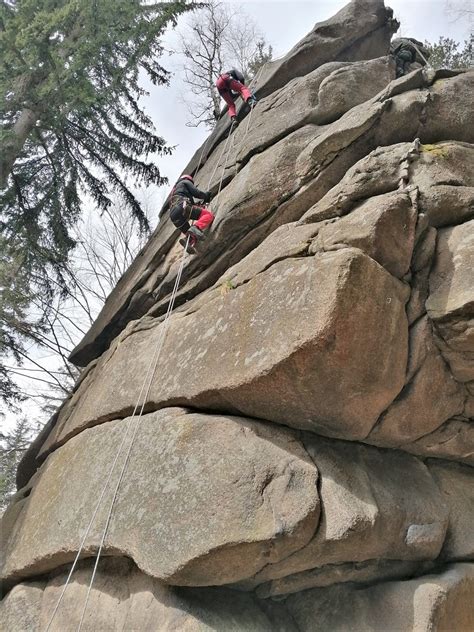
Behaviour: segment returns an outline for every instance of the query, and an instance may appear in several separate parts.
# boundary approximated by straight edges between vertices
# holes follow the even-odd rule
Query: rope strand
[[[123,436],[104,485],[85,532],[81,540],[79,548],[47,626],[44,632],[49,632],[85,545],[86,540],[91,530],[123,449],[133,427],[131,438],[112,496],[88,588],[77,631],[81,632],[91,592],[113,513],[119,490],[128,464],[139,426],[140,419],[143,413],[157,367],[169,324],[169,318],[173,310],[180,282],[182,277],[190,236],[188,236],[173,289],[165,316],[163,320],[163,326],[158,337],[150,363],[135,406],[131,416],[123,432]],[[218,160],[210,178],[207,189],[209,187],[225,152],[226,156],[219,184],[217,196],[220,193],[230,150],[233,146],[232,143],[226,154],[226,151],[234,126],[233,121]],[[249,115],[245,132],[238,146],[239,148],[248,133],[253,111],[253,107]],[[195,174],[199,171],[204,153],[209,140],[209,136],[201,153]],[[266,62],[259,70],[254,80],[256,84],[261,73],[268,62]],[[143,394],[143,400],[140,408],[140,402]],[[137,416],[139,406],[140,410]]]
[[[46,628],[44,632],[49,632],[54,619],[56,615],[84,547],[86,539],[89,534],[105,494],[119,458],[122,452],[131,429],[133,420],[140,405],[140,401],[148,382],[147,392],[145,395],[139,417],[142,413],[144,408],[158,360],[164,338],[165,327],[158,338],[152,358],[148,367],[146,375],[140,391],[138,399],[131,416],[126,426],[120,445],[113,462],[105,483],[85,532],[65,583]],[[185,257],[189,241],[188,237],[178,273],[175,282],[166,314],[163,323],[166,323],[173,308],[179,284],[184,266]],[[130,453],[138,424],[138,419],[134,431],[127,455]],[[81,626],[85,610],[84,609],[80,624]],[[92,585],[91,583],[86,600],[87,599]],[[115,496],[118,491],[118,486],[116,486]],[[124,466],[121,473],[123,478]],[[108,527],[109,518],[108,516],[107,527]],[[97,562],[94,569],[96,570]]]
[[[111,501],[110,506],[96,558],[96,560],[89,585],[81,617],[77,632],[81,630],[89,599],[90,594],[97,570],[98,565],[103,548],[121,483],[128,464],[137,433],[141,416],[142,416],[151,387],[165,339],[169,324],[169,317],[172,312],[184,265],[186,251],[189,241],[188,236],[180,267],[176,278],[172,296],[170,300],[165,318],[163,321],[163,326],[159,340],[155,348],[153,363],[153,370],[150,374],[147,387],[140,411],[136,418],[134,431],[121,469]]]

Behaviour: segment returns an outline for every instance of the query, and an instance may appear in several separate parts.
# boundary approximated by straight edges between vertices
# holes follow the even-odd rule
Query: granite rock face
[[[150,631],[155,630],[183,630],[191,632],[210,632],[216,630],[224,630],[232,632],[248,632],[297,631],[284,607],[277,604],[268,607],[253,596],[228,589],[181,589],[171,588],[140,571],[127,559],[118,557],[102,560],[84,617],[83,629],[89,632],[114,632],[118,630]],[[0,604],[0,617],[2,621],[2,630],[29,632],[43,632],[47,627],[66,577],[67,570],[58,569],[56,573],[40,581],[30,581],[17,584]],[[80,566],[66,593],[60,609],[52,622],[50,629],[55,632],[63,632],[76,629],[79,622],[93,565],[84,561]]]
[[[251,115],[240,105],[241,122],[225,153],[229,125],[226,113],[184,171],[194,173],[198,186],[213,189],[216,218],[200,256],[186,256],[173,314],[164,319],[182,258],[176,232],[165,212],[151,239],[113,291],[93,326],[71,357],[83,370],[74,390],[33,443],[18,469],[18,491],[2,520],[2,574],[6,591],[0,611],[8,631],[45,629],[66,581],[70,563],[80,550],[81,558],[50,629],[76,629],[109,509],[110,519],[83,629],[264,631],[472,630],[474,538],[474,276],[474,130],[472,123],[474,72],[418,69],[396,80],[393,60],[386,55],[395,23],[381,0],[353,0],[333,18],[318,25],[283,58],[264,67],[254,82],[260,100]],[[131,417],[136,406],[144,408],[142,417]],[[122,467],[123,477],[111,504]],[[150,389],[142,388],[151,371]],[[155,365],[155,349],[163,347]]]
[[[229,583],[251,577],[269,561],[279,561],[307,543],[317,527],[320,509],[317,468],[304,449],[287,431],[276,426],[237,418],[192,414],[180,409],[168,409],[141,417],[139,430],[128,464],[129,475],[121,487],[105,543],[104,554],[120,552],[134,560],[144,572],[170,584],[195,586]],[[134,426],[138,421],[132,420],[107,423],[76,436],[51,455],[38,473],[30,494],[12,506],[5,516],[6,526],[10,521],[9,512],[16,513],[12,529],[4,528],[5,560],[2,570],[3,580],[7,582],[56,567],[74,558],[77,551],[77,533],[85,533],[98,499],[91,489],[100,490],[121,443],[124,426]],[[99,544],[113,489],[112,484],[97,514],[94,525],[84,542],[85,552],[92,552]]]
[[[474,597],[474,564],[459,564],[450,567],[440,575],[428,575],[421,578],[404,581],[394,581],[363,589],[356,589],[343,585],[334,588],[306,591],[287,600],[288,606],[299,630],[303,632],[317,630],[378,632],[382,630],[412,630],[418,632],[459,630],[468,631],[474,627],[474,616],[472,608],[472,601]]]

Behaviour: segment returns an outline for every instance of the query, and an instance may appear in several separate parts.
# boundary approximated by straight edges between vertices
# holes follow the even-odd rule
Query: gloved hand
[[[211,192],[207,192],[205,195],[204,200],[203,200],[205,204],[209,203],[211,199]]]

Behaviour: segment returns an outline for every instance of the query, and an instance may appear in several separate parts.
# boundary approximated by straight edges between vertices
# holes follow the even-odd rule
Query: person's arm
[[[189,181],[186,181],[186,187],[188,191],[192,197],[202,200],[209,201],[210,199],[210,192],[204,192],[200,190],[196,187]]]

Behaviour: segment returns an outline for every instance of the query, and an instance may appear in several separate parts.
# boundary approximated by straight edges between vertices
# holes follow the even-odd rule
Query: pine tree
[[[23,398],[10,374],[8,368],[1,360],[9,356],[10,360],[20,364],[25,356],[24,341],[31,338],[44,327],[41,318],[35,319],[28,315],[28,308],[33,296],[29,275],[23,265],[21,251],[15,248],[15,240],[9,241],[0,235],[0,399],[11,409],[15,409],[15,407]]]
[[[16,488],[16,473],[18,465],[23,455],[31,442],[32,438],[39,431],[38,427],[32,428],[25,417],[21,417],[16,423],[12,430],[8,432],[0,432],[0,515],[8,504],[10,499]]]
[[[161,176],[153,158],[170,152],[163,138],[156,134],[151,120],[144,112],[138,100],[145,93],[139,82],[140,74],[146,74],[154,84],[168,84],[169,74],[158,61],[162,52],[160,39],[166,29],[175,25],[179,15],[193,7],[184,0],[155,3],[148,0],[0,0],[0,203],[0,237],[10,248],[2,259],[0,327],[0,357],[5,354],[5,347],[15,354],[15,345],[27,331],[28,292],[54,293],[67,287],[67,261],[76,243],[71,233],[80,216],[85,193],[91,196],[100,211],[111,206],[111,192],[121,196],[142,229],[148,229],[148,221],[126,181],[130,175],[135,182],[162,184],[167,180]],[[5,284],[13,269],[18,274],[22,292]],[[8,376],[0,366],[0,385],[8,388]]]
[[[3,53],[0,64],[0,83],[2,127],[1,146],[1,180],[6,189],[2,197],[2,228],[10,232],[20,233],[33,249],[44,248],[43,255],[56,262],[74,245],[67,228],[77,219],[80,209],[79,191],[87,190],[102,209],[110,206],[106,184],[117,188],[144,226],[146,221],[136,200],[125,184],[123,174],[131,174],[148,182],[163,183],[158,167],[142,158],[169,151],[163,139],[154,133],[152,122],[141,109],[137,99],[144,93],[138,82],[140,70],[144,70],[155,84],[167,83],[169,76],[157,61],[162,51],[159,39],[168,25],[175,24],[177,17],[186,7],[184,2],[149,4],[136,0],[4,0],[0,6],[0,43]]]

